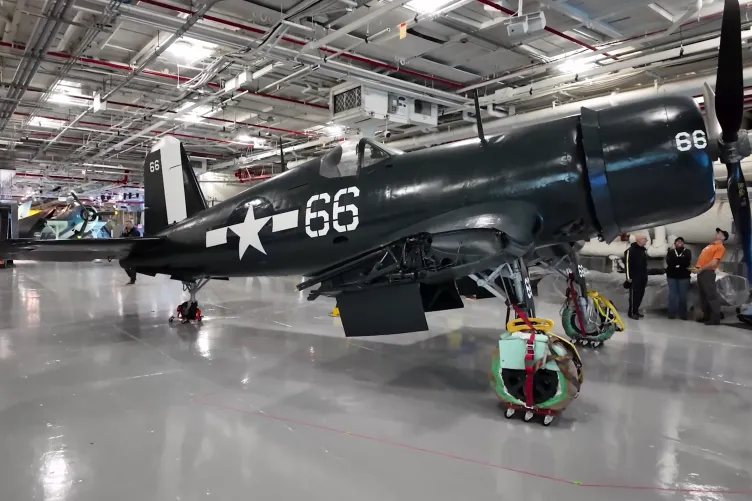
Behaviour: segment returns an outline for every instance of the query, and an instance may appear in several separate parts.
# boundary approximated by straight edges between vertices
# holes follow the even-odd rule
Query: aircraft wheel
[[[514,416],[515,412],[515,409],[511,408],[507,408],[504,414],[505,418],[510,419]]]
[[[527,411],[524,416],[523,418],[525,422],[528,422],[533,418],[534,414],[532,411]]]
[[[549,426],[554,420],[554,416],[552,415],[546,415],[543,420],[543,423],[541,423],[545,426]]]

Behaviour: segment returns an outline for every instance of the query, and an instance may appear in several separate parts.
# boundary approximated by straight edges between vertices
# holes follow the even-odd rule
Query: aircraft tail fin
[[[145,216],[144,227],[144,236],[157,235],[171,225],[193,216],[206,209],[206,202],[199,184],[186,152],[180,141],[171,136],[163,136],[147,156],[144,165]]]

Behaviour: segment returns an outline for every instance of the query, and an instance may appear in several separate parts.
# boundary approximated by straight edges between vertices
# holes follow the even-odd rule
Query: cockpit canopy
[[[337,145],[321,158],[319,172],[321,176],[331,178],[340,177],[357,176],[369,167],[378,164],[403,152],[390,149],[370,138],[362,138],[353,149],[351,144]]]

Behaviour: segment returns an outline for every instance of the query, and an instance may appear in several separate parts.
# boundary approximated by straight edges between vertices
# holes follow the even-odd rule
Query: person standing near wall
[[[687,320],[687,295],[691,274],[690,269],[692,260],[691,255],[691,251],[684,246],[685,243],[683,237],[677,237],[674,242],[674,248],[668,250],[666,258],[666,273],[669,291],[668,318],[675,319],[677,315],[683,320]]]
[[[639,312],[639,308],[643,299],[648,280],[647,253],[645,246],[647,242],[647,236],[638,233],[635,241],[627,250],[625,254],[626,274],[627,281],[629,288],[629,302],[628,317],[636,320],[645,317]]]
[[[720,300],[715,282],[716,276],[716,271],[725,253],[725,248],[724,243],[729,237],[728,232],[717,227],[713,241],[702,250],[696,264],[696,269],[698,273],[697,279],[703,316],[697,320],[703,322],[707,325],[720,325],[721,312],[720,311]]]

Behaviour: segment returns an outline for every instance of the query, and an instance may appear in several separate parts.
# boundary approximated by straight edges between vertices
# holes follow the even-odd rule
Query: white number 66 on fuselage
[[[333,199],[332,212],[331,218],[326,209],[323,210],[313,211],[313,204],[321,199],[324,204],[328,204],[331,199],[329,193],[323,193],[314,195],[307,201],[305,216],[305,229],[309,237],[314,238],[324,236],[328,234],[330,227],[330,218],[332,223],[331,226],[339,233],[347,232],[355,230],[359,224],[359,214],[358,207],[353,203],[342,206],[339,202],[341,197],[349,193],[355,198],[359,197],[360,191],[358,187],[354,186],[338,190]],[[340,215],[348,212],[352,214],[352,223],[344,225],[339,222]],[[323,227],[318,230],[313,230],[310,225],[314,219],[321,219],[323,222]]]

